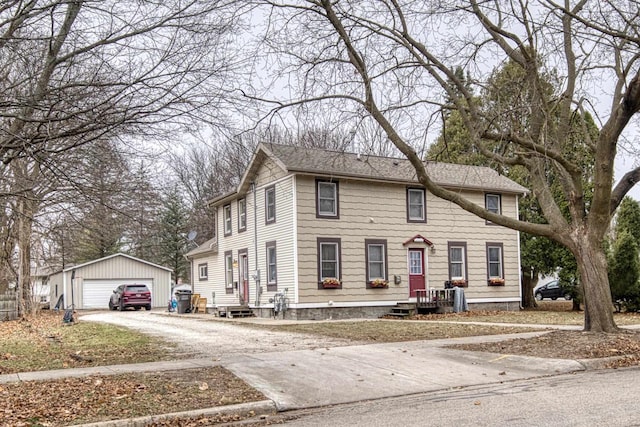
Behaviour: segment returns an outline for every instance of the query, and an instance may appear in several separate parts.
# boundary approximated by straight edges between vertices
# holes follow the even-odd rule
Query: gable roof
[[[309,148],[267,143],[260,143],[236,191],[224,195],[212,200],[212,204],[239,194],[245,194],[266,157],[271,158],[286,173],[334,177],[339,177],[411,184],[418,184],[417,173],[407,158],[386,157],[360,154],[316,148]],[[481,191],[520,194],[527,194],[529,190],[488,167],[435,162],[426,162],[426,172],[435,183],[447,188],[468,189]]]
[[[172,269],[155,264],[123,253],[118,253],[94,260],[81,264],[68,267],[61,271],[66,272],[81,268],[93,264],[111,259],[119,256],[127,258],[131,260],[146,264],[151,266],[171,272],[173,271]]]
[[[217,238],[215,237],[204,242],[195,248],[189,251],[184,256],[188,258],[194,257],[198,255],[209,253],[213,253],[217,252]]]

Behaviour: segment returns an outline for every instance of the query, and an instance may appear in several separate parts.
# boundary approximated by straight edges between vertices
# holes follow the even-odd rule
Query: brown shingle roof
[[[274,144],[262,144],[264,148],[276,157],[286,168],[288,172],[330,176],[336,176],[410,183],[417,183],[415,170],[407,159],[364,155],[313,148],[306,148]],[[427,162],[426,167],[427,172],[435,183],[447,187],[474,189],[485,191],[494,191],[523,194],[529,192],[526,188],[506,177],[487,167],[454,164],[435,162]]]

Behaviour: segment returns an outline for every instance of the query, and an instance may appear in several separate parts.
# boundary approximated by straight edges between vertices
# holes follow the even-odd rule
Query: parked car
[[[536,300],[540,301],[545,298],[549,298],[553,300],[557,300],[558,298],[562,297],[566,300],[572,300],[572,293],[571,289],[567,286],[563,286],[558,280],[555,280],[539,287],[535,292],[535,296]]]
[[[118,286],[113,292],[110,298],[109,305],[110,310],[120,309],[122,311],[129,307],[133,307],[135,310],[139,310],[143,307],[147,310],[151,310],[151,293],[147,286],[143,284],[124,284]]]

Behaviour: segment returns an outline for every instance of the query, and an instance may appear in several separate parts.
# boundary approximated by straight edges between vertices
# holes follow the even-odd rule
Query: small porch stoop
[[[255,317],[255,315],[251,308],[247,306],[233,306],[231,307],[226,307],[226,317],[231,318],[236,318]]]
[[[412,316],[416,314],[416,304],[412,303],[399,303],[390,310],[392,311],[388,313],[384,316],[389,316],[401,318],[406,318]]]

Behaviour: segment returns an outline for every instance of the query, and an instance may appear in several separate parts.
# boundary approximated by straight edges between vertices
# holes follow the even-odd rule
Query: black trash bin
[[[187,313],[191,313],[191,302],[192,292],[189,290],[179,290],[175,292],[177,303],[177,312],[181,314]]]

